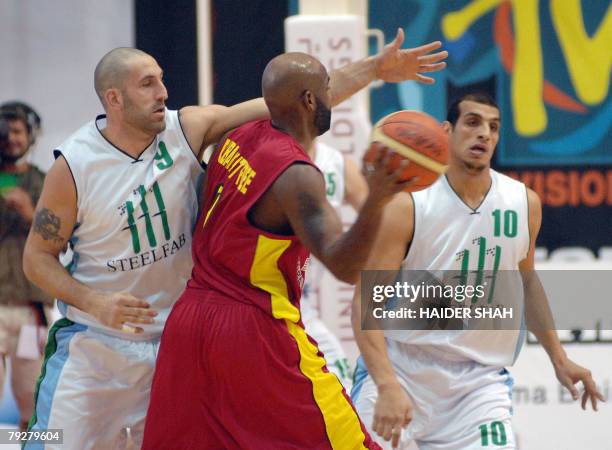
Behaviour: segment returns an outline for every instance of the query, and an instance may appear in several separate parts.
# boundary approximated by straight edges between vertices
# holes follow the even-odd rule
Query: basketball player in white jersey
[[[319,261],[311,257],[306,274],[305,283],[300,304],[302,320],[307,332],[317,343],[326,360],[328,369],[338,377],[348,393],[352,385],[352,368],[338,339],[319,316],[317,300],[321,298],[320,290],[320,282],[326,270]],[[367,184],[356,163],[351,159],[346,157],[338,150],[317,139],[307,152],[324,176],[326,188],[327,199],[337,211],[345,200],[356,211],[360,210],[367,196],[368,190]]]
[[[594,410],[598,399],[603,400],[589,371],[571,361],[562,348],[555,330],[541,325],[551,323],[550,312],[540,284],[533,272],[535,243],[541,221],[541,205],[537,194],[518,182],[491,169],[490,161],[499,138],[500,118],[498,107],[487,95],[469,94],[458,100],[450,109],[444,127],[449,135],[450,149],[449,171],[429,188],[412,194],[400,193],[387,205],[378,237],[367,266],[370,270],[472,270],[482,255],[485,270],[520,271],[525,294],[525,317],[528,329],[534,333],[549,355],[558,379],[571,393],[575,401],[579,396],[575,383],[582,381],[585,390],[581,400],[583,409],[590,398]],[[369,298],[361,299],[360,289],[356,289],[353,311],[353,328],[363,359],[358,362],[352,396],[360,417],[386,448],[414,448],[414,442],[422,450],[514,449],[515,445],[510,421],[512,380],[505,366],[513,365],[525,336],[518,330],[469,330],[465,331],[423,330],[362,331],[360,301],[371,302]],[[539,305],[533,304],[534,299],[543,299]]]
[[[119,48],[107,53],[96,66],[94,85],[106,113],[85,125],[55,150],[56,159],[47,176],[24,253],[24,268],[28,278],[58,300],[63,317],[52,328],[37,389],[35,411],[29,430],[64,429],[63,445],[48,444],[44,447],[66,450],[140,448],[159,338],[170,309],[184,288],[191,271],[191,236],[197,213],[197,188],[203,172],[199,162],[201,152],[230,129],[268,114],[262,98],[227,108],[223,106],[187,107],[175,112],[164,108],[167,97],[162,71],[153,57],[137,49]],[[345,66],[330,74],[331,98],[334,106],[377,78],[389,81],[412,79],[431,84],[435,80],[420,73],[442,70],[447,52],[428,53],[442,45],[437,42],[413,49],[401,50],[403,31],[377,55]],[[57,259],[68,241],[75,255],[67,272]],[[39,448],[43,445],[30,442],[25,448]]]

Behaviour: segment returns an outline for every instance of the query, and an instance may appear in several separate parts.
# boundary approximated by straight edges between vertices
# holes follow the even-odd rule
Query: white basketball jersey
[[[344,165],[344,157],[340,151],[318,140],[316,144],[315,164],[324,175],[326,188],[327,199],[336,210],[342,205],[345,194]]]
[[[344,157],[340,151],[318,140],[316,144],[315,164],[323,174],[325,181],[327,199],[336,210],[342,205],[345,194],[344,165]],[[316,297],[314,290],[317,289],[316,282],[321,276],[325,269],[321,262],[311,256],[309,266],[307,270],[306,278],[301,301],[301,312],[303,321],[307,321],[313,317],[319,316],[315,306],[312,299]]]
[[[105,327],[89,314],[60,301],[60,311],[71,320],[116,335],[133,339],[146,339],[160,335],[171,307],[183,291],[192,269],[191,246],[193,228],[196,220],[198,205],[197,191],[203,170],[190,148],[182,131],[177,112],[166,110],[166,127],[141,154],[136,160],[109,142],[100,132],[106,125],[105,116],[100,116],[77,131],[56,150],[65,158],[73,176],[77,194],[77,223],[70,239],[74,254],[69,270],[75,279],[97,290],[112,292],[124,291],[148,301],[158,312],[154,325],[144,326],[145,334],[134,335]]]
[[[512,295],[515,295],[518,285],[522,299],[522,285],[518,271],[518,263],[527,257],[529,246],[528,211],[527,194],[525,185],[491,169],[492,184],[480,206],[475,210],[466,205],[453,190],[445,176],[440,177],[430,188],[412,194],[414,202],[414,234],[408,253],[402,264],[402,270],[425,270],[441,276],[440,271],[455,271],[469,275],[471,281],[481,273],[497,274],[503,270],[503,279],[512,281]],[[424,347],[450,360],[472,360],[488,365],[501,366],[513,364],[521,345],[521,325],[512,330],[481,330],[449,331],[398,330],[384,332],[387,338]],[[496,292],[503,292],[503,287],[496,286]],[[518,320],[519,324],[522,317],[522,308]]]

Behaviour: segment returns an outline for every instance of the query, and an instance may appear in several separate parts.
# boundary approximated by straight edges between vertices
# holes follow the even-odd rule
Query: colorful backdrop
[[[475,88],[487,91],[499,101],[503,120],[502,133],[493,166],[523,181],[540,195],[544,209],[544,220],[538,241],[539,257],[612,259],[612,100],[610,94],[610,70],[612,63],[612,7],[609,0],[465,0],[443,1],[421,0],[378,0],[370,2],[369,27],[382,29],[388,37],[399,27],[405,28],[408,46],[415,46],[427,41],[441,39],[450,53],[447,70],[438,75],[436,88],[422,87],[412,83],[385,86],[372,93],[372,121],[390,112],[400,109],[421,109],[442,120],[447,106],[456,95]]]

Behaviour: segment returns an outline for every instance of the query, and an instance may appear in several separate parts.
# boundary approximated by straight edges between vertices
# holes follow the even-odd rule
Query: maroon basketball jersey
[[[255,203],[271,186],[281,173],[294,163],[313,164],[309,157],[295,139],[273,127],[269,120],[261,120],[245,124],[230,133],[213,154],[209,163],[202,210],[194,233],[193,246],[194,267],[188,287],[211,290],[240,302],[254,303],[276,318],[297,322],[299,318],[299,303],[309,252],[299,241],[295,235],[280,235],[261,230],[249,222],[248,213]]]

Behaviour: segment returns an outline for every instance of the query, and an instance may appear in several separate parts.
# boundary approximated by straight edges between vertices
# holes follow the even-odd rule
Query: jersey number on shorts
[[[143,214],[137,219],[144,218],[147,238],[150,246],[155,247],[157,242],[153,227],[151,215],[148,204],[146,200],[146,196],[148,192],[142,184],[137,189],[141,197],[140,206]],[[154,194],[158,209],[157,213],[153,214],[153,217],[159,216],[161,220],[165,239],[166,241],[170,239],[170,232],[165,205],[161,191],[157,182],[155,182],[151,189]],[[134,253],[139,253],[141,249],[141,245],[136,221],[134,204],[130,201],[126,201],[125,205],[128,216],[128,226],[122,229],[130,229]]]
[[[494,446],[501,446],[507,444],[507,437],[505,427],[503,422],[499,421],[494,421],[489,424],[484,424],[479,426],[481,437],[481,444],[483,447],[487,447],[490,445],[490,441]]]

